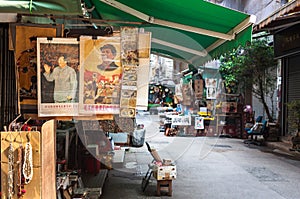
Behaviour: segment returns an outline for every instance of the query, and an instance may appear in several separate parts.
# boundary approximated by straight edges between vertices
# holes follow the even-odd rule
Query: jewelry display
[[[55,120],[48,121],[40,127],[46,133],[42,134],[39,130],[32,130],[31,125],[38,123],[39,121],[35,121],[36,123],[32,123],[27,127],[25,126],[27,122],[19,121],[14,120],[8,127],[10,128],[3,127],[5,131],[1,131],[0,135],[1,142],[0,146],[1,150],[1,183],[0,190],[1,188],[0,197],[2,199],[15,199],[56,198],[55,179],[54,174],[51,179],[47,179],[48,175],[47,176],[48,171],[51,171],[51,175],[55,173],[55,155],[54,154],[46,154],[50,151],[56,152],[54,144],[46,145],[41,148],[42,140],[53,138],[55,134]],[[49,161],[49,155],[52,157]]]
[[[10,140],[8,152],[8,175],[7,173],[8,179],[8,199],[11,199],[13,197],[14,193],[14,172],[13,174],[14,168],[14,149],[12,141]]]
[[[22,178],[23,178],[22,173],[23,157],[23,153],[24,149],[21,143],[20,146],[18,149],[18,158],[17,165],[18,163],[17,178],[17,182],[18,192],[17,194],[20,199],[23,195],[24,195],[25,191]]]
[[[32,149],[32,145],[31,145],[29,136],[27,134],[27,138],[28,140],[25,147],[25,151],[23,165],[22,170],[25,181],[25,184],[29,184],[32,179],[33,175],[33,166]]]

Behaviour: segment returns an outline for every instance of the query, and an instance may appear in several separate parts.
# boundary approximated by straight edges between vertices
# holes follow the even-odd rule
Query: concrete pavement
[[[160,157],[175,160],[178,172],[177,179],[173,181],[173,193],[172,197],[164,196],[156,197],[156,180],[152,177],[148,186],[144,192],[142,192],[141,185],[142,179],[148,169],[148,165],[153,159],[145,146],[138,148],[129,148],[125,156],[125,161],[123,165],[114,165],[114,169],[110,171],[104,187],[102,198],[107,199],[150,198],[175,198],[182,199],[214,198],[218,199],[251,198],[293,199],[300,198],[299,187],[300,189],[300,163],[296,155],[292,156],[290,151],[286,151],[287,147],[280,149],[280,142],[267,142],[265,146],[245,145],[241,139],[197,137],[165,137],[163,133],[158,131],[158,124],[156,116],[149,116],[145,124],[146,128],[146,141],[149,142],[150,146],[157,149]],[[279,156],[273,153],[280,154]]]

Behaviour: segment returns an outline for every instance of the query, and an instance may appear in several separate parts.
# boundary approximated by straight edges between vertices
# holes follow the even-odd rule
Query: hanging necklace
[[[25,149],[24,159],[23,166],[22,170],[25,181],[25,184],[29,184],[32,179],[33,175],[33,168],[32,151],[32,146],[30,142],[30,139],[27,133],[27,140],[28,140],[26,144]]]
[[[18,187],[17,194],[18,198],[21,198],[24,194],[25,193],[24,186],[22,180],[23,179],[22,172],[23,159],[23,155],[24,151],[23,142],[20,131],[19,131],[18,136],[16,138],[15,137],[15,142],[18,142],[20,143],[19,147],[17,153],[18,151],[17,158],[18,158],[17,161],[18,168],[17,173],[17,189]],[[20,142],[16,140],[19,135],[20,139]]]
[[[8,199],[11,199],[13,197],[14,191],[14,176],[13,172],[14,168],[14,149],[13,144],[11,139],[10,139],[8,153],[8,175],[7,173],[8,181]],[[11,131],[10,133],[10,137],[11,137]]]

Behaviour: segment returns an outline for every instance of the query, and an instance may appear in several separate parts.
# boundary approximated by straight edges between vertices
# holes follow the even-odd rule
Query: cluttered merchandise
[[[67,38],[62,31],[62,25],[53,26],[20,24],[16,23],[11,26],[13,44],[16,51],[16,61],[18,80],[17,85],[19,93],[19,114],[1,133],[1,198],[21,198],[25,199],[40,198],[100,198],[108,171],[113,168],[113,164],[120,164],[124,161],[125,147],[133,146],[142,147],[145,133],[144,126],[136,123],[136,117],[137,107],[147,107],[148,86],[144,86],[143,79],[149,75],[151,33],[135,27],[119,27],[118,31],[109,30],[96,36],[69,34]],[[17,42],[22,34],[31,39],[23,43]]]

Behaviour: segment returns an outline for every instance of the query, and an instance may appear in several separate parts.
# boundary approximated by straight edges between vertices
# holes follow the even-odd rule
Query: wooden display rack
[[[14,150],[14,167],[16,168],[18,166],[17,159],[17,150],[21,143],[25,147],[28,138],[30,138],[30,142],[32,146],[33,171],[33,175],[32,179],[29,183],[24,185],[25,193],[22,198],[24,199],[47,198],[56,198],[55,157],[55,125],[54,120],[50,120],[43,124],[41,130],[42,134],[38,131],[23,131],[5,132],[1,132],[1,189],[2,193],[1,198],[4,199],[8,198],[8,151],[10,142],[14,143],[13,144]],[[15,199],[19,198],[17,195],[17,185],[16,178],[17,174],[16,169],[14,169],[14,193],[12,198]]]

